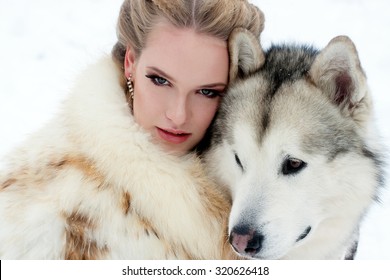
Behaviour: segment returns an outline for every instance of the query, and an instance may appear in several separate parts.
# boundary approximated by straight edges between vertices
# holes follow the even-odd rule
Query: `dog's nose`
[[[253,256],[259,252],[261,248],[264,237],[263,235],[258,233],[254,230],[247,226],[235,226],[232,230],[230,234],[230,238],[229,239],[230,243],[237,252],[242,255],[246,255]]]

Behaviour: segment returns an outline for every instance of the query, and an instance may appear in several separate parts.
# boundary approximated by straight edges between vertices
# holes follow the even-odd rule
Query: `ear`
[[[125,76],[128,77],[132,74],[134,73],[135,63],[135,56],[134,52],[131,47],[127,47],[126,50],[126,52],[124,62]]]
[[[257,70],[264,64],[265,58],[264,53],[262,49],[258,38],[255,37],[251,32],[246,29],[242,28],[235,28],[232,32],[229,38],[229,45],[230,65],[229,80],[233,81],[237,78],[249,75]]]
[[[309,73],[314,83],[330,98],[332,102],[338,106],[344,114],[351,116],[357,121],[365,120],[371,109],[371,102],[365,74],[362,69],[356,48],[353,42],[347,36],[338,36],[330,41],[326,47],[319,53],[313,63]]]

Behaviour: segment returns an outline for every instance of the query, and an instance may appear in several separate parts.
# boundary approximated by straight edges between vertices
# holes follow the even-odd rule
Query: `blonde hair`
[[[211,35],[226,41],[234,28],[239,27],[245,28],[251,32],[258,38],[264,26],[264,17],[262,12],[255,5],[251,4],[246,0],[125,0],[122,5],[118,19],[117,30],[118,41],[114,46],[112,50],[112,55],[114,60],[123,71],[126,47],[130,46],[137,59],[145,46],[149,32],[153,29],[154,25],[163,19],[165,19],[177,28],[193,28],[198,32],[204,34]]]

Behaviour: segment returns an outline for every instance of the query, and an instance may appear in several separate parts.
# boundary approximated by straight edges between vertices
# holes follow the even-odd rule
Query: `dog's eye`
[[[242,170],[243,172],[244,170],[243,166],[237,154],[236,152],[235,154],[235,160],[237,164]]]
[[[285,175],[292,175],[296,174],[306,167],[307,164],[303,161],[295,158],[287,158],[283,163],[282,169],[282,173]]]

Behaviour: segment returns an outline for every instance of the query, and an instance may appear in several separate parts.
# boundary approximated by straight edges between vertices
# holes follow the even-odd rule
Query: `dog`
[[[353,259],[357,248],[359,224],[372,203],[378,200],[379,190],[384,181],[382,148],[373,118],[373,105],[365,74],[361,66],[355,45],[347,36],[334,37],[324,49],[318,50],[311,46],[292,44],[273,45],[265,52],[257,39],[244,30],[237,30],[232,34],[229,44],[231,64],[230,77],[232,81],[211,129],[210,144],[202,156],[211,176],[221,185],[230,191],[233,203],[229,219],[229,240],[235,251],[242,257],[258,259]]]

